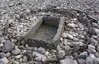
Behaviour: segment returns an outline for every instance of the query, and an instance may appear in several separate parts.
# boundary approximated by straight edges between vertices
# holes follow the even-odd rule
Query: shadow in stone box
[[[60,38],[64,30],[64,27],[65,17],[59,17],[61,18],[48,16],[42,16],[44,17],[39,17],[37,22],[34,24],[32,24],[30,29],[29,30],[24,36],[26,39],[25,40],[25,44],[27,44],[31,47],[43,47],[48,49],[52,49],[56,47],[59,43],[60,42]]]

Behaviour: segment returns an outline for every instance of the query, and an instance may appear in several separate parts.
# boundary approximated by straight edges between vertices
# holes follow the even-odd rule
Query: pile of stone
[[[96,21],[92,19],[89,19],[84,13],[83,15],[77,14],[78,16],[74,18],[66,18],[65,24],[65,30],[62,35],[60,39],[60,43],[57,47],[57,49],[51,49],[53,50],[46,49],[42,47],[36,48],[38,47],[29,47],[27,44],[23,45],[16,45],[15,42],[17,38],[18,37],[24,34],[28,31],[31,24],[37,20],[37,16],[35,15],[39,10],[40,9],[47,9],[52,7],[57,6],[60,8],[67,8],[72,6],[72,8],[77,6],[79,6],[77,8],[81,8],[85,10],[84,4],[81,5],[80,4],[80,1],[78,4],[76,0],[74,4],[75,5],[71,4],[75,1],[74,0],[68,1],[70,0],[63,1],[57,0],[59,1],[49,0],[29,0],[18,0],[20,1],[14,0],[0,0],[0,64],[51,64],[49,63],[54,64],[99,64],[99,27],[99,21]],[[89,4],[87,8],[90,9]],[[97,0],[95,3],[97,4],[98,3]],[[95,4],[93,4],[92,6],[93,8]],[[96,12],[98,12],[98,9],[96,9]],[[25,42],[20,42],[23,43]],[[89,0],[91,1],[93,0]],[[19,43],[18,41],[17,43]],[[69,2],[71,3],[68,3]]]
[[[77,18],[75,18],[70,21],[66,21],[66,30],[63,34],[60,40],[61,40],[61,42],[59,46],[59,50],[62,51],[65,51],[61,53],[60,57],[62,57],[63,54],[63,59],[60,60],[60,63],[63,64],[97,64],[99,63],[99,59],[98,54],[99,56],[98,47],[99,47],[98,44],[99,40],[98,39],[98,31],[99,33],[98,23],[97,21],[93,21],[87,18],[88,17],[84,18],[83,16],[84,20],[83,18],[84,21],[82,22],[90,22],[88,23],[84,23],[86,24],[80,23],[82,21],[81,19],[80,22],[79,21],[78,23],[79,19],[77,21]],[[72,48],[72,52],[71,50]],[[60,49],[61,47],[61,50]]]

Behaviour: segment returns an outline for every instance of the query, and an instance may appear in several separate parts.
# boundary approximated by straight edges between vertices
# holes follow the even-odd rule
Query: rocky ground
[[[20,45],[17,41],[19,38],[21,36],[29,30],[31,24],[36,22],[36,21],[40,15],[44,15],[47,14],[43,12],[39,12],[39,10],[46,10],[54,7],[68,9],[75,9],[83,11],[90,15],[96,16],[96,19],[98,19],[99,9],[99,1],[97,0],[82,0],[84,1],[78,0],[0,0],[0,64],[99,64],[99,25],[99,20],[95,21],[92,21],[94,20],[88,18],[86,14],[82,14],[82,15],[76,12],[77,17],[66,17],[66,22],[65,20],[66,25],[65,26],[65,30],[62,35],[60,39],[60,44],[56,47],[58,48],[50,50],[42,47],[36,48],[38,47],[30,47],[26,44],[24,45]],[[46,13],[51,15],[54,13]],[[55,14],[56,16],[59,14]]]

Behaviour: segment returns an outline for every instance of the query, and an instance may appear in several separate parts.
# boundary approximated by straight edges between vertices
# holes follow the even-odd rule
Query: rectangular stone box
[[[25,38],[25,43],[32,47],[40,47],[51,48],[51,44],[56,45],[54,46],[58,45],[59,41],[60,43],[60,38],[64,30],[64,27],[65,17],[59,17],[61,18],[48,16],[42,16],[44,17],[39,17],[37,22],[34,24],[32,24],[29,30],[24,36],[26,39]]]

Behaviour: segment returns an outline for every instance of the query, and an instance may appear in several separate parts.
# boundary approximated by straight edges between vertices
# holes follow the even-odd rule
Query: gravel
[[[65,15],[60,14],[51,12],[39,12],[42,11],[46,11],[44,10],[55,8],[55,7],[59,9],[59,8],[70,9],[74,9],[86,12],[87,14],[95,16],[97,15],[96,19],[97,18],[99,13],[99,1],[97,0],[59,0],[55,1],[57,0],[0,0],[0,64],[22,64],[51,64],[49,63],[54,64],[98,64],[99,62],[99,48],[98,44],[99,40],[99,25],[99,20],[97,21],[88,18],[86,14],[79,13],[75,11],[71,14],[74,14],[74,17],[72,17],[64,16],[66,17],[65,27],[64,27],[65,29],[62,35],[61,36],[59,45],[57,45],[57,49],[52,50],[41,47],[37,48],[38,47],[29,47],[27,44],[26,46],[21,43],[25,43],[20,41],[18,41],[23,39],[20,39],[20,37],[27,33],[31,25],[31,24],[36,22],[39,16],[45,15],[49,14],[53,16],[54,14],[56,17],[60,17]],[[55,59],[52,61],[53,57]],[[47,60],[47,59],[51,59],[52,60]]]

